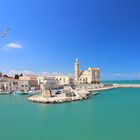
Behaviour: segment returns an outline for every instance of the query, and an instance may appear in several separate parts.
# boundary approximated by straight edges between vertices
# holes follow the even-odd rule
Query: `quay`
[[[140,88],[140,84],[109,84],[109,87],[108,85],[106,86],[98,86],[95,88],[88,91],[100,91],[113,89],[118,88]]]
[[[45,98],[42,96],[35,95],[31,97],[28,97],[28,100],[32,102],[39,103],[49,104],[60,103],[67,102],[78,101],[83,99],[85,98],[73,97],[55,97]],[[86,97],[85,99],[87,99]]]
[[[41,95],[35,95],[28,97],[28,100],[32,102],[39,103],[49,104],[60,103],[67,102],[78,101],[86,99],[88,99],[88,98],[91,93],[92,92],[80,90],[77,91],[73,90],[70,92],[74,92],[75,93],[74,96],[70,96],[70,97],[65,96],[65,94],[59,95],[61,96],[53,97],[44,97]]]
[[[78,88],[74,90],[70,89],[72,90],[70,91],[75,93],[75,96],[69,97],[65,97],[64,95],[59,97],[52,97],[46,98],[40,95],[34,95],[30,97],[28,97],[28,100],[32,102],[38,103],[49,104],[60,103],[67,102],[78,101],[82,100],[87,99],[91,96],[89,95],[95,95],[99,93],[99,91],[110,90],[110,89],[121,88],[140,88],[140,84],[115,84],[105,85],[99,84],[97,85],[93,87],[92,88],[90,84],[90,86],[86,86],[86,88]]]
[[[113,87],[116,88],[140,88],[140,84],[113,84]]]

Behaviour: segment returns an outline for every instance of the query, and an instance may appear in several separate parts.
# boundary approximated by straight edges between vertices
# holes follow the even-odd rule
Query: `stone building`
[[[60,76],[55,76],[55,80],[57,80],[59,84],[59,85],[64,86],[71,86],[75,83],[74,82],[73,78],[69,75],[58,75]]]
[[[51,97],[51,91],[56,89],[60,89],[62,86],[58,84],[60,83],[54,78],[56,77],[42,76],[44,77],[40,76],[42,77],[38,77],[38,83],[40,86],[41,92],[43,97]]]
[[[100,83],[100,70],[101,69],[97,68],[90,67],[86,70],[81,71],[80,68],[80,64],[78,59],[76,59],[75,66],[75,82],[78,83],[89,83],[90,85],[90,83],[94,84],[98,83],[96,84]]]
[[[31,90],[38,90],[39,88],[38,80],[36,75],[24,75],[20,77],[19,76],[19,80],[20,88],[23,89],[23,87],[26,91],[26,89]]]
[[[42,76],[44,77],[38,77],[38,84],[40,85],[44,85],[45,89],[52,89],[50,90],[57,89],[58,89],[62,86],[60,86],[58,81],[54,79],[56,78],[54,77]]]
[[[35,90],[39,89],[39,86],[37,80],[37,76],[33,75],[25,75],[18,78],[20,79],[16,79],[12,77],[7,77],[9,76],[3,75],[1,72],[0,75],[0,90],[5,91],[19,91],[28,92],[30,90]]]

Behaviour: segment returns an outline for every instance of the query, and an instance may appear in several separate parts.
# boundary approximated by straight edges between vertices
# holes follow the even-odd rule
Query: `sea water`
[[[50,105],[33,103],[28,101],[26,96],[19,95],[11,96],[4,95],[0,96],[0,140],[139,140],[140,138],[140,89],[126,89],[116,89],[105,91],[99,92],[99,94],[95,96],[91,96],[88,100],[83,100],[83,101],[59,104],[54,104]]]

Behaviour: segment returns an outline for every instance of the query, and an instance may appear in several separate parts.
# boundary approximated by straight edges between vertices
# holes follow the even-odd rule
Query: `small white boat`
[[[12,94],[17,95],[22,95],[24,93],[22,91],[16,90],[18,91],[13,91]]]
[[[32,91],[28,91],[28,96],[36,95],[42,92],[40,91],[42,90],[30,90]]]

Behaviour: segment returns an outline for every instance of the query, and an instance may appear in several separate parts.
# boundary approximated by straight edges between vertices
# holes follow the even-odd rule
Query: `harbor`
[[[77,86],[73,89],[70,87],[65,87],[65,90],[59,90],[50,91],[53,93],[52,96],[50,96],[44,97],[42,92],[40,91],[42,90],[30,91],[25,93],[20,91],[4,91],[0,91],[0,95],[27,95],[27,97],[28,101],[36,103],[51,104],[62,103],[67,102],[71,102],[84,100],[90,98],[92,96],[97,95],[95,94],[100,94],[100,91],[111,90],[111,89],[124,88],[140,88],[140,84],[81,84]]]
[[[70,89],[72,90],[68,91],[74,93],[74,96],[68,97],[65,96],[65,94],[61,94],[60,96],[54,97],[50,97],[46,98],[40,95],[34,95],[30,97],[28,97],[28,100],[31,102],[47,104],[61,103],[66,102],[70,102],[84,100],[89,98],[94,95],[99,94],[100,91],[111,90],[111,89],[124,88],[140,88],[140,84],[112,84],[106,85],[101,84],[99,85],[94,86],[96,85],[91,86],[93,85],[86,85],[86,89],[85,86],[83,87],[78,88],[74,90]]]
[[[100,68],[98,67],[89,67],[85,70],[81,70],[80,67],[80,61],[76,58],[74,65],[74,78],[70,75],[58,75],[46,76],[34,75],[16,74],[15,76],[11,77],[5,74],[1,73],[0,74],[0,95],[27,95],[27,97],[28,101],[37,103],[50,104],[60,103],[69,102],[79,101],[87,99],[94,95],[99,94],[101,90],[102,91],[114,89],[119,88],[140,88],[140,83],[138,84],[115,84],[111,83],[103,84],[101,83],[100,72]]]

